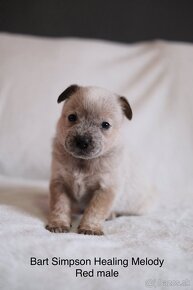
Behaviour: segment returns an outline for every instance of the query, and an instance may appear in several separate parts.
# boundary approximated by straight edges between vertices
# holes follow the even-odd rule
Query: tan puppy
[[[71,224],[71,211],[74,204],[78,204],[79,207],[85,211],[78,228],[78,233],[99,235],[103,234],[102,227],[103,223],[112,213],[121,214],[137,214],[142,212],[146,206],[146,198],[142,191],[145,190],[142,186],[137,186],[138,182],[132,171],[132,163],[129,162],[129,153],[126,140],[128,133],[129,120],[132,120],[132,111],[128,102],[125,98],[112,93],[104,89],[96,87],[80,87],[76,85],[72,85],[65,90],[58,98],[58,103],[65,101],[61,115],[57,125],[57,130],[53,145],[52,168],[52,172],[50,184],[50,215],[48,225],[45,227],[52,232],[68,232]]]

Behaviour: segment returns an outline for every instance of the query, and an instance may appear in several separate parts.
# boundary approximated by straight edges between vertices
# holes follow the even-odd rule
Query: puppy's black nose
[[[92,140],[91,141],[91,137],[83,136],[77,136],[75,140],[76,144],[77,147],[81,149],[85,149],[88,148],[88,147]]]

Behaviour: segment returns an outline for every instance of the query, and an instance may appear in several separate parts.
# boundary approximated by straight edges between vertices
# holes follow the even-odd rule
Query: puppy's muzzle
[[[83,136],[79,135],[80,136],[76,136],[75,139],[75,144],[78,149],[85,150],[92,144],[92,137],[88,136],[84,136],[83,134]]]
[[[66,151],[73,155],[75,157],[79,158],[88,159],[93,158],[99,155],[102,150],[102,144],[101,135],[96,131],[92,128],[91,132],[76,132],[79,130],[71,131],[70,131],[65,140],[65,144],[64,144]]]

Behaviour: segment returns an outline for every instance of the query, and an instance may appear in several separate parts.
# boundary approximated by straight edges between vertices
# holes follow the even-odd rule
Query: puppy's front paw
[[[51,232],[58,233],[68,233],[70,229],[70,227],[69,226],[62,223],[52,222],[53,223],[49,223],[48,226],[47,224],[45,228]]]
[[[88,226],[79,226],[78,228],[78,232],[79,234],[90,235],[104,235],[103,231],[99,228],[96,228]]]

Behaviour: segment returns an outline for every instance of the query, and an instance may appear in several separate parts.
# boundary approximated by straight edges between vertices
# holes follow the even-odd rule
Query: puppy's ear
[[[129,103],[126,98],[121,96],[120,98],[119,96],[119,100],[123,111],[126,117],[130,120],[132,119],[132,110]]]
[[[57,102],[59,103],[67,99],[79,89],[79,86],[74,84],[75,85],[72,85],[65,89],[59,96]]]

